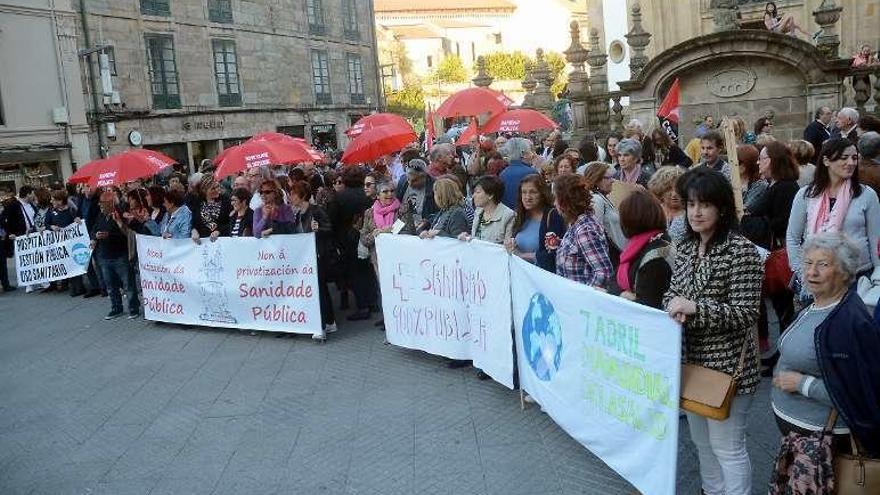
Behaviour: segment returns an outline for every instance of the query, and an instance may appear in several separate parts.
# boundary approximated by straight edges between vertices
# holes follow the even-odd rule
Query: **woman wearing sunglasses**
[[[258,191],[263,203],[254,210],[253,233],[255,237],[260,238],[267,237],[273,234],[288,234],[293,233],[293,213],[289,205],[284,203],[281,190],[274,180],[269,179],[262,181]]]

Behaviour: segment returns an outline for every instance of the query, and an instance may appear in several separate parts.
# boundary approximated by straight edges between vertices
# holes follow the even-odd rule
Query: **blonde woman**
[[[429,229],[420,233],[420,237],[424,239],[430,239],[438,236],[443,237],[456,238],[462,233],[468,233],[471,229],[471,224],[468,220],[462,204],[463,196],[461,188],[456,180],[448,176],[441,176],[435,181],[433,189],[434,200],[439,210],[435,216]]]

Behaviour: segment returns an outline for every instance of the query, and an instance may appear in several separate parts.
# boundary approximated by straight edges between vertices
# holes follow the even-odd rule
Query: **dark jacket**
[[[683,152],[679,146],[673,144],[669,149],[664,161],[659,164],[654,163],[657,167],[669,165],[676,165],[684,168],[689,169],[694,162]]]
[[[818,363],[827,389],[834,405],[857,441],[863,455],[880,458],[880,369],[880,329],[859,297],[854,285],[816,330],[814,337]]]
[[[847,135],[843,135],[841,130],[839,128],[835,127],[831,134],[831,138],[845,138],[849,140],[854,146],[858,146],[858,141],[859,139],[857,131],[857,125],[849,131]]]
[[[422,208],[422,218],[429,221],[437,213],[438,209],[435,202],[433,191],[434,179],[426,174],[425,183],[425,196]],[[404,204],[404,197],[409,186],[408,178],[405,174],[401,179],[396,190],[396,197],[402,204],[402,208],[408,208]],[[417,228],[420,226],[416,225],[414,226]]]
[[[811,144],[814,148],[814,156],[810,163],[817,163],[817,162],[822,145],[824,141],[830,138],[831,134],[825,126],[816,119],[805,128],[803,135],[803,139]]]
[[[254,212],[248,207],[245,212],[244,216],[242,217],[237,237],[253,237],[253,218]],[[224,235],[232,236],[232,229],[235,222],[236,212],[232,211],[229,216],[229,231]]]
[[[0,226],[8,235],[12,234],[18,236],[24,235],[34,230],[34,225],[29,226],[25,217],[25,213],[21,204],[17,198],[10,198],[4,205],[3,211],[0,215]]]
[[[750,215],[766,218],[770,233],[775,241],[784,243],[793,201],[800,187],[795,179],[774,182],[755,204]],[[772,249],[780,245],[770,246],[768,241],[768,246],[761,246]]]
[[[232,207],[229,199],[222,195],[218,200],[220,204],[220,209],[218,217],[216,221],[217,230],[219,231],[221,236],[229,236],[230,216],[232,211]],[[200,198],[194,200],[190,208],[192,212],[192,227],[198,231],[200,237],[207,237],[211,234],[211,230],[202,217],[200,211],[204,201]]]
[[[336,256],[333,230],[333,226],[329,215],[320,207],[316,205],[310,205],[305,211],[294,214],[294,219],[293,223],[294,233],[307,233],[314,232],[316,239],[316,250],[318,259],[322,262]],[[318,230],[313,230],[311,225],[313,219],[318,223]]]
[[[541,268],[552,273],[556,273],[556,252],[547,250],[545,244],[545,237],[548,232],[555,232],[560,241],[564,236],[566,229],[565,222],[563,218],[555,208],[551,208],[544,213],[539,230],[539,244],[536,253],[536,264]]]
[[[337,209],[335,218],[331,218],[332,229],[345,257],[352,258],[356,257],[357,246],[360,224],[364,212],[372,205],[372,201],[366,195],[363,188],[351,187],[347,186],[336,194]]]
[[[120,228],[116,221],[107,215],[100,213],[97,218],[94,227],[94,232],[90,232],[91,237],[96,241],[95,254],[98,259],[109,259],[128,258],[128,237]],[[96,239],[96,232],[108,232],[108,237],[104,239]]]
[[[670,240],[667,235],[663,235],[649,242],[631,264],[627,275],[632,283],[637,303],[662,310],[663,296],[669,287],[672,274],[672,266],[674,255]]]
[[[64,210],[57,210],[54,208],[50,208],[46,215],[45,224],[46,228],[48,229],[54,226],[61,228],[68,226],[73,223],[76,217],[74,210],[69,207]]]
[[[462,233],[470,233],[472,223],[468,221],[463,207],[459,206],[452,206],[452,207],[442,210],[437,214],[432,222],[430,229],[439,231],[437,236],[442,237],[456,238]]]

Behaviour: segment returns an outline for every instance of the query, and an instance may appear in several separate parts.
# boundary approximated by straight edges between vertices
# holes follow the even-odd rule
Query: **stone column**
[[[839,55],[840,38],[838,32],[837,23],[840,17],[843,7],[836,5],[835,0],[823,0],[819,7],[813,13],[816,23],[820,25],[821,29],[821,33],[817,40],[817,47],[828,59],[836,59]]]
[[[491,85],[494,80],[495,79],[487,73],[484,55],[477,58],[477,72],[476,76],[472,80],[473,84],[478,87],[487,88]]]
[[[605,133],[609,127],[609,95],[606,70],[607,60],[607,54],[603,53],[602,47],[599,41],[598,30],[593,28],[590,33],[590,49],[587,61],[590,67],[590,102],[588,106],[588,120],[589,126],[594,132]]]
[[[572,21],[570,25],[571,44],[565,52],[566,58],[573,69],[569,75],[568,88],[571,101],[573,118],[571,142],[576,143],[586,135],[588,125],[587,120],[586,104],[589,97],[589,78],[584,69],[584,65],[589,55],[588,51],[581,43],[578,22]]]
[[[526,74],[524,79],[521,84],[526,93],[524,97],[522,107],[525,108],[533,108],[533,95],[537,85],[537,83],[532,73],[533,69],[530,62],[527,62],[525,68]]]
[[[533,94],[532,105],[535,109],[549,115],[554,105],[555,98],[550,89],[552,84],[552,74],[544,57],[544,51],[539,47],[536,52],[536,62],[532,74],[536,82],[536,86]]]
[[[641,23],[641,6],[637,3],[633,5],[631,12],[632,22],[632,28],[625,36],[631,52],[630,61],[630,69],[631,71],[630,80],[636,80],[648,62],[648,58],[645,54],[645,49],[650,42],[651,34],[644,30]]]
[[[714,27],[714,32],[720,32],[738,29],[737,16],[737,4],[736,0],[710,0],[710,10],[712,11]]]

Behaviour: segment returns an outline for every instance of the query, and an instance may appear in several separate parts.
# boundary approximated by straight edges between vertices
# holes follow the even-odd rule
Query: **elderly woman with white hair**
[[[501,172],[499,176],[504,185],[504,194],[501,202],[510,209],[515,209],[519,201],[519,186],[522,179],[529,175],[539,172],[530,165],[536,155],[531,141],[525,138],[510,138],[501,151],[509,161],[509,165]]]
[[[771,395],[772,409],[784,438],[772,484],[787,494],[789,488],[804,482],[802,466],[789,464],[793,454],[811,455],[800,451],[800,437],[810,435],[828,428],[833,435],[832,447],[837,453],[849,451],[851,434],[862,456],[880,456],[880,410],[877,406],[880,395],[880,362],[875,358],[880,352],[880,331],[852,285],[860,267],[860,250],[846,235],[836,232],[815,234],[803,243],[803,270],[806,287],[815,299],[787,329],[780,339],[780,357],[776,368]],[[826,493],[830,487],[812,486],[814,493]]]
[[[618,159],[618,163],[615,174],[615,179],[630,184],[636,184],[646,187],[651,177],[651,173],[647,168],[642,166],[642,147],[640,142],[633,138],[628,138],[620,141],[617,145]]]

